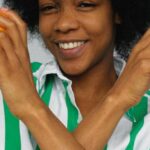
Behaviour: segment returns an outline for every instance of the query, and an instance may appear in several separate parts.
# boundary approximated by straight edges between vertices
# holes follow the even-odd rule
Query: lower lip
[[[82,55],[85,49],[85,47],[87,43],[86,41],[85,43],[80,46],[76,47],[77,48],[68,49],[64,49],[60,48],[59,50],[61,55],[62,55],[62,57],[66,59],[70,59],[78,57]]]

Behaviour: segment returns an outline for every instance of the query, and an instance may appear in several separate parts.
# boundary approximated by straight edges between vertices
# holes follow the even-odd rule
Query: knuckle
[[[16,26],[14,22],[10,22],[8,26],[10,28],[14,28]]]

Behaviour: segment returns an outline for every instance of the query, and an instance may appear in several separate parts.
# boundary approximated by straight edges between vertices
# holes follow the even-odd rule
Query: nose
[[[80,25],[79,26],[79,21],[78,21],[76,16],[74,12],[70,10],[65,10],[61,12],[60,12],[58,16],[58,18],[55,25],[55,31],[58,32],[63,33],[67,33],[71,31],[77,30],[78,29]]]

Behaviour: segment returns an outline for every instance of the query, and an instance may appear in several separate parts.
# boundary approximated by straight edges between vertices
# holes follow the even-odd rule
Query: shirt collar
[[[41,80],[47,76],[49,74],[54,74],[58,76],[58,78],[60,78],[62,80],[69,82],[71,82],[71,80],[64,76],[59,67],[59,66],[56,61],[54,57],[51,57],[49,61],[49,62],[46,63],[41,65],[42,66],[38,69],[39,70],[35,72],[34,75],[35,76],[39,79]],[[114,53],[114,65],[116,72],[118,76],[121,74],[125,67],[126,63],[120,56],[120,54],[119,56],[115,50]]]
[[[59,67],[59,66],[56,61],[54,57],[51,57],[49,61],[49,62],[42,64],[38,70],[34,73],[34,76],[37,77],[37,78],[40,82],[45,79],[46,76],[52,74],[58,75],[57,76],[57,77],[64,81],[71,82],[71,80],[70,80],[66,77],[64,76]]]

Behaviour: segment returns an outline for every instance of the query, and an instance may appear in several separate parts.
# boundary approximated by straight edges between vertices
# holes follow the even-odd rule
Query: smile
[[[73,41],[60,41],[56,43],[59,49],[58,50],[59,53],[61,57],[65,58],[66,59],[70,59],[79,57],[83,54],[86,49],[87,46],[86,46],[88,42],[87,40],[77,40],[79,41],[75,40],[77,41],[73,40],[75,41],[71,40]]]
[[[62,42],[58,43],[59,48],[66,49],[64,50],[71,49],[79,47],[85,43],[85,41],[79,41],[77,42]]]

